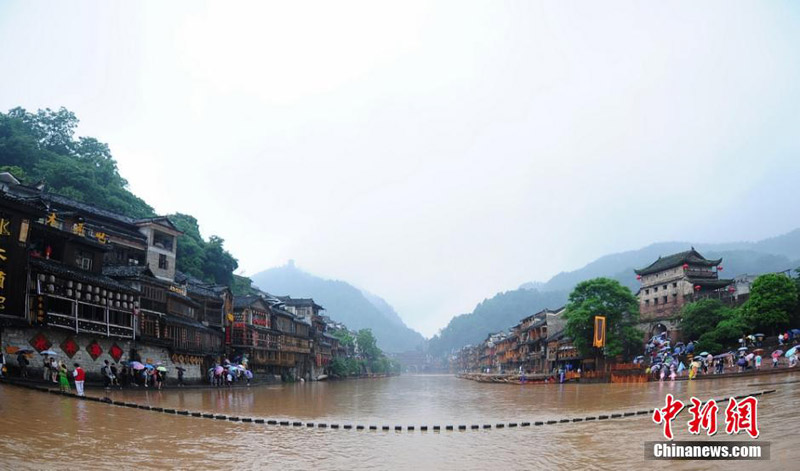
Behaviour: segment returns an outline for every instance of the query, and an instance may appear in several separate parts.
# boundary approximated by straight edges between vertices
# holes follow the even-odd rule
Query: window
[[[658,303],[658,298],[654,298],[654,305],[657,305]]]
[[[656,292],[658,291],[658,287],[657,286],[653,288],[653,291]]]
[[[168,263],[166,255],[162,254],[159,254],[159,258],[158,267],[160,269],[168,270]]]
[[[668,297],[667,296],[663,296],[663,302],[665,305],[668,301]]]
[[[666,290],[667,290],[668,286],[669,285],[664,284],[666,285],[663,285],[663,289]]]
[[[174,239],[171,235],[165,234],[154,230],[153,239],[153,245],[156,247],[171,251],[173,250],[173,239]]]
[[[645,305],[648,306],[649,306],[650,302],[650,300],[645,300]]]
[[[645,294],[649,294],[649,289],[646,289],[645,292]]]
[[[76,266],[85,270],[91,270],[92,268],[93,257],[91,253],[80,250],[76,250],[75,263]]]
[[[678,286],[677,282],[673,282],[673,288],[677,288],[677,284]]]

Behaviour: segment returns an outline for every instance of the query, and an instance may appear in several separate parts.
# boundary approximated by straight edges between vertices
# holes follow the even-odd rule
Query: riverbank
[[[456,375],[457,378],[470,380],[482,383],[511,384],[559,384],[556,375],[532,374],[521,375],[517,373],[461,373]],[[648,374],[643,370],[625,370],[621,372],[615,371],[609,371],[607,375],[599,375],[595,373],[590,376],[570,372],[565,382],[589,383],[630,383],[635,382],[646,383],[659,381]],[[796,372],[800,372],[800,368],[785,366],[774,368],[764,368],[757,370],[748,370],[744,372],[729,372],[718,374],[699,374],[693,380],[702,380],[736,378],[749,378],[761,376],[777,375]],[[614,373],[624,373],[627,379],[634,376],[640,377],[642,381],[615,380]],[[677,376],[674,381],[689,381],[688,376]],[[669,382],[669,378],[665,378],[663,382]]]

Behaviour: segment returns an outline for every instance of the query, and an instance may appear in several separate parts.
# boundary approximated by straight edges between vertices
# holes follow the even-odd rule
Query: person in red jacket
[[[85,374],[84,370],[80,367],[78,363],[74,363],[75,368],[73,372],[74,380],[76,388],[77,393],[80,397],[84,395],[84,388]]]

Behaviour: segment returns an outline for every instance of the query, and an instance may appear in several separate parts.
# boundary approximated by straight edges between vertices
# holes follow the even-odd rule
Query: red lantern
[[[719,265],[718,267],[717,265],[717,270],[720,271],[724,270],[723,269],[723,266]]]
[[[701,286],[699,285],[695,285],[694,287],[695,291],[699,291],[701,288]]]
[[[729,292],[732,293],[736,291],[736,288],[732,286],[731,285],[728,289]]]
[[[52,249],[51,246],[47,245],[45,249],[45,253],[46,259],[48,259],[49,260],[52,253]]]
[[[641,280],[642,278],[642,276],[641,275],[637,275],[636,278],[637,280]]]
[[[689,267],[688,263],[684,263],[682,267],[685,270],[687,270]]]

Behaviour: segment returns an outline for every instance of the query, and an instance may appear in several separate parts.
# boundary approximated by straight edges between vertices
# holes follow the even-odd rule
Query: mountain
[[[311,297],[326,309],[326,314],[336,321],[343,323],[351,329],[371,328],[377,340],[378,347],[387,352],[397,353],[413,350],[425,342],[422,335],[406,326],[400,317],[386,301],[375,295],[363,292],[357,288],[343,281],[324,279],[301,270],[290,261],[287,265],[266,270],[251,277],[255,286],[274,295],[289,295],[293,297]]]
[[[604,256],[575,271],[559,273],[540,286],[539,290],[571,290],[578,282],[600,276],[604,276],[616,279],[633,290],[638,289],[638,283],[632,270],[647,266],[659,257],[687,250],[693,246],[707,258],[722,258],[724,276],[731,277],[743,274],[759,274],[797,268],[800,264],[800,228],[786,234],[756,242],[712,243],[670,242],[656,243],[637,250],[623,252]]]
[[[453,318],[448,325],[429,341],[429,349],[432,354],[445,354],[456,348],[481,341],[490,333],[506,330],[523,318],[544,308],[556,309],[566,302],[569,293],[578,282],[597,277],[609,277],[617,280],[635,292],[639,285],[633,270],[647,266],[659,257],[687,250],[693,246],[707,258],[722,258],[723,276],[732,277],[743,274],[755,275],[770,272],[777,272],[800,267],[800,228],[786,234],[755,242],[712,243],[670,242],[655,243],[637,250],[605,255],[577,270],[559,273],[546,282],[530,282],[522,284],[517,290],[500,293],[480,303],[472,313],[459,315]]]
[[[473,312],[456,316],[439,333],[429,340],[428,346],[429,352],[434,355],[446,354],[453,350],[469,344],[476,344],[485,339],[488,334],[506,330],[518,323],[521,319],[537,312],[545,308],[556,308],[565,304],[568,295],[567,291],[559,291],[541,292],[537,290],[521,288],[516,290],[499,293],[490,299],[486,299],[477,305]]]

